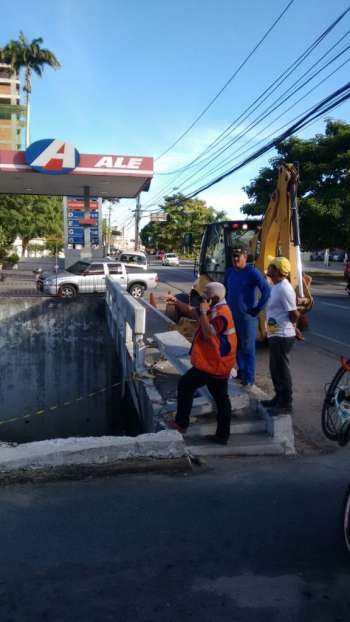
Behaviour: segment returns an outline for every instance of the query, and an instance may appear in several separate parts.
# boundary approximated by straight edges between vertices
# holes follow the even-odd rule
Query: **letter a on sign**
[[[35,142],[30,145],[25,152],[25,160],[28,165],[39,172],[53,175],[69,173],[79,165],[80,159],[80,155],[73,145],[56,139],[44,139]]]

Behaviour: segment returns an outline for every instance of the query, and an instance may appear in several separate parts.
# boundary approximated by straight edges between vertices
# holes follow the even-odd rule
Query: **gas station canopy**
[[[134,198],[141,192],[149,189],[153,173],[153,157],[93,154],[79,154],[75,149],[76,159],[72,166],[72,147],[66,143],[52,139],[47,139],[33,144],[25,151],[0,151],[0,194],[27,194],[69,196],[82,196],[88,192],[90,197],[114,198]]]

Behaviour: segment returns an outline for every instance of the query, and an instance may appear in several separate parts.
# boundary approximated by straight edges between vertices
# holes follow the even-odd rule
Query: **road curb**
[[[5,485],[10,483],[30,481],[48,481],[62,479],[77,479],[88,476],[103,475],[120,473],[180,471],[190,469],[190,459],[182,435],[176,431],[169,430],[160,432],[140,435],[136,437],[86,437],[59,439],[54,439],[12,446],[0,446],[0,484]]]
[[[193,469],[190,457],[186,457],[175,459],[142,459],[126,461],[104,465],[90,464],[92,465],[66,465],[62,466],[31,469],[13,469],[0,473],[0,487],[5,486],[32,483],[42,483],[58,481],[73,481],[131,474],[145,474],[149,473],[158,474],[162,474],[191,473]]]
[[[345,281],[343,272],[330,271],[317,269],[312,269],[306,268],[304,272],[312,277],[324,277],[334,279],[344,280]]]

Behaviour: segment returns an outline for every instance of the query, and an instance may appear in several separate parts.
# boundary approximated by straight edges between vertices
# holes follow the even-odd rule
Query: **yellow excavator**
[[[266,274],[270,256],[283,256],[288,258],[291,264],[290,282],[296,291],[298,308],[301,314],[300,328],[305,328],[307,322],[305,314],[312,308],[313,300],[310,289],[311,277],[305,274],[302,269],[297,194],[299,178],[299,170],[296,164],[281,163],[278,169],[277,185],[271,197],[265,214],[262,219],[252,219],[209,223],[205,228],[202,240],[198,265],[195,266],[197,277],[189,295],[181,293],[178,297],[184,302],[188,302],[192,305],[196,305],[208,281],[223,281],[225,270],[231,266],[231,249],[239,243],[244,244],[248,249],[249,259],[261,273]],[[174,306],[168,305],[166,311],[167,315],[179,324],[179,330],[189,337],[192,331],[187,318],[180,318]],[[259,317],[258,341],[266,337],[265,320],[262,312]]]

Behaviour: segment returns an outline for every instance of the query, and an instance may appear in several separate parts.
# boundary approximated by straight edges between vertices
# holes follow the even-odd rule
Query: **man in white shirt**
[[[292,412],[292,381],[289,366],[289,354],[296,338],[296,323],[299,316],[297,309],[295,292],[288,279],[291,268],[289,260],[284,257],[271,258],[267,273],[273,283],[266,310],[267,330],[270,360],[270,371],[276,395],[270,400],[263,401],[262,404],[267,407],[272,415],[286,414]]]

